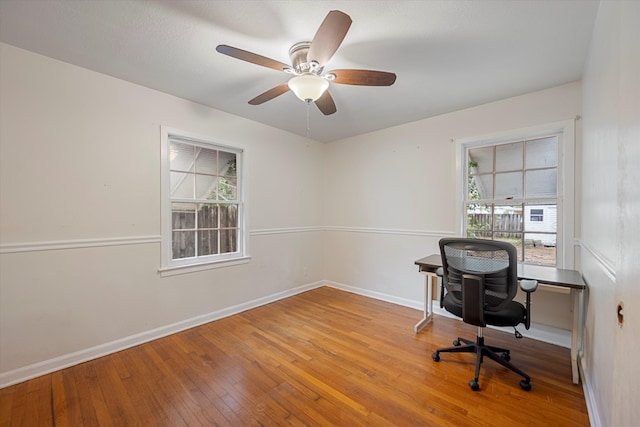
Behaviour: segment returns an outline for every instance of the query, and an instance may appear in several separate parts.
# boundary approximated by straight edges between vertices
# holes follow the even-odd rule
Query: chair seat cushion
[[[485,324],[496,326],[516,326],[524,321],[526,317],[526,309],[522,304],[516,301],[511,301],[504,309],[495,312],[487,311],[484,312],[485,320]],[[449,312],[461,318],[463,317],[462,312],[462,305],[457,304],[449,293],[444,298],[444,308]]]

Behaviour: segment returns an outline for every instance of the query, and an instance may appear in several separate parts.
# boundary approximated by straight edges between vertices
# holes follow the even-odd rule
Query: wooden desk
[[[559,269],[554,267],[518,264],[518,279],[535,279],[541,284],[562,288],[569,289],[573,314],[571,348],[572,379],[574,384],[579,384],[578,359],[578,351],[582,344],[580,319],[582,315],[583,305],[583,299],[582,294],[586,287],[581,275],[578,271],[573,270]],[[441,255],[430,255],[415,261],[420,272],[426,276],[425,284],[426,288],[425,293],[424,315],[422,320],[414,326],[414,330],[417,334],[433,320],[433,303],[432,286],[434,282],[437,286],[437,269],[442,267]]]

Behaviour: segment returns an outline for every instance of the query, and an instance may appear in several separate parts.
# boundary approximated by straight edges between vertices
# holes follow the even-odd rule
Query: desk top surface
[[[586,285],[583,280],[581,275],[577,270],[560,269],[555,267],[524,264],[518,264],[518,279],[534,279],[544,284],[548,284],[562,287],[578,289],[586,289]],[[433,271],[442,266],[441,256],[433,254],[415,261],[415,264],[419,266],[421,270],[429,270]]]

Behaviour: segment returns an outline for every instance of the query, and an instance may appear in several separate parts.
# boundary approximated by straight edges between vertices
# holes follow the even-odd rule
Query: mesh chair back
[[[476,239],[454,238],[446,238],[440,240],[440,247],[443,265],[443,283],[448,292],[457,304],[462,305],[462,274],[469,274],[482,277],[484,281],[485,291],[485,311],[498,311],[505,307],[515,296],[517,292],[517,252],[514,246],[506,242]]]

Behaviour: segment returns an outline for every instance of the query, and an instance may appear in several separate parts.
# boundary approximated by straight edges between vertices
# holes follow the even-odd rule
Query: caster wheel
[[[436,362],[439,362],[440,361],[440,357],[438,353],[433,353],[432,355],[432,359]]]
[[[523,390],[528,391],[532,390],[531,389],[531,384],[525,380],[521,380],[520,382],[520,386]]]
[[[453,341],[453,346],[457,346],[456,347],[461,345],[460,341],[461,340],[457,339]]]
[[[470,388],[474,391],[478,391],[479,389],[479,385],[477,381],[475,380],[470,380],[468,384]]]
[[[509,353],[503,353],[501,356],[503,360],[507,361],[511,361],[509,360],[511,359]]]

